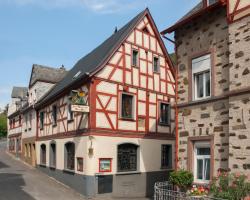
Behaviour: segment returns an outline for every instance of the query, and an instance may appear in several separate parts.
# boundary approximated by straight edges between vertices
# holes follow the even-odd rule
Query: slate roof
[[[186,14],[179,20],[176,22],[178,23],[186,19],[196,13],[202,10],[203,8],[203,1],[200,2]]]
[[[186,14],[173,25],[170,27],[162,31],[161,34],[171,33],[171,32],[175,31],[175,29],[183,24],[185,24],[189,19],[192,20],[194,18],[199,16],[208,9],[212,9],[220,5],[224,5],[223,4],[221,1],[217,0],[217,2],[208,7],[203,5],[203,0],[202,0]]]
[[[146,9],[140,13],[124,26],[121,29],[114,33],[106,40],[91,52],[79,60],[75,65],[59,83],[55,85],[55,87],[49,92],[47,96],[46,96],[37,103],[37,107],[38,106],[42,104],[51,98],[57,95],[68,87],[72,85],[78,81],[84,79],[82,78],[87,77],[99,67],[103,65],[105,61],[109,58],[116,48],[118,48],[121,42],[125,40],[128,35],[134,28],[144,16],[146,12],[150,12],[148,11],[150,10]],[[75,75],[79,74],[77,77]]]
[[[27,95],[28,89],[27,87],[18,87],[14,86],[12,90],[11,97],[13,98],[17,98],[26,99]]]
[[[67,73],[67,72],[64,67],[58,68],[54,68],[46,66],[35,64],[34,64],[32,68],[32,71],[29,86],[32,86],[35,82],[39,80],[39,81],[43,81],[53,83],[57,83],[63,79]]]

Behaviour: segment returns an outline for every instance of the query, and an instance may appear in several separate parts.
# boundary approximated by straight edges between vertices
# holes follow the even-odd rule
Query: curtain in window
[[[132,118],[132,104],[133,96],[124,94],[122,94],[122,117],[127,118]]]
[[[167,104],[161,103],[160,106],[160,112],[161,110],[160,117],[160,122],[166,124],[170,123],[169,122],[169,105]]]

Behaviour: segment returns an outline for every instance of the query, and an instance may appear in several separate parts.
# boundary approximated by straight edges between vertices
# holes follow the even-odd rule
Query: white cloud
[[[145,5],[150,2],[154,2],[158,0],[0,0],[0,5],[6,4],[10,5],[25,6],[30,5],[42,7],[47,9],[62,8],[75,7],[79,7],[86,8],[93,12],[100,14],[123,12],[127,10],[129,10],[137,8],[138,6]]]

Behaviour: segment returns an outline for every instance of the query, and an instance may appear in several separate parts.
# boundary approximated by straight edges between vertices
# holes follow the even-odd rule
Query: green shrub
[[[239,173],[235,173],[219,172],[218,176],[214,178],[211,185],[210,192],[214,197],[226,199],[231,200],[238,200],[242,199],[250,194],[250,183],[246,182],[246,176]]]
[[[177,170],[179,171],[174,171],[170,173],[170,179],[169,177],[170,182],[179,187],[181,191],[186,192],[188,188],[190,188],[192,185],[194,178],[193,179],[193,174],[191,172],[184,170]]]

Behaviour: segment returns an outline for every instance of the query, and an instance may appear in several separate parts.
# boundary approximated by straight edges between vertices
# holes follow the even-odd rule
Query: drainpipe
[[[175,69],[175,124],[176,122],[175,131],[176,136],[175,147],[175,170],[178,170],[179,167],[178,162],[178,142],[179,138],[178,129],[178,105],[177,107],[178,93],[178,64],[177,65]],[[178,58],[177,53],[177,47],[176,42],[162,34],[162,37],[167,40],[174,44],[175,46],[175,51],[176,59]]]

